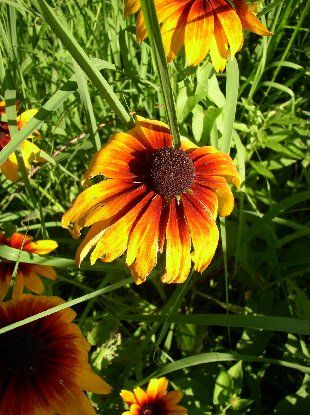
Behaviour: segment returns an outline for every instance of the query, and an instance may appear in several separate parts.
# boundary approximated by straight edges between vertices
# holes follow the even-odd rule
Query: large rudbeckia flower
[[[24,286],[34,293],[39,294],[43,293],[44,289],[44,286],[39,276],[43,276],[49,279],[56,279],[56,275],[55,270],[51,266],[34,264],[19,262],[13,292],[13,298],[17,297],[23,293]],[[58,247],[58,243],[52,240],[39,240],[34,242],[30,236],[19,233],[15,233],[7,239],[4,234],[0,232],[0,243],[16,249],[25,251],[31,253],[43,255],[49,253]],[[3,259],[0,263],[0,302],[4,299],[9,288],[15,265],[14,262]]]
[[[216,71],[224,71],[228,56],[233,56],[242,47],[243,41],[242,27],[258,34],[266,36],[272,35],[251,10],[245,0],[234,0],[230,1],[224,0],[154,0],[159,22],[162,23],[161,30],[164,47],[168,62],[172,61],[184,45],[187,65],[198,65],[210,51],[211,58]],[[137,38],[140,43],[147,35],[146,29],[139,0],[126,0],[125,15],[139,11],[137,22]]]
[[[69,308],[0,335],[0,415],[94,415],[95,411],[83,391],[105,394],[109,393],[112,388],[93,372],[88,362],[89,344],[83,336],[78,326],[72,322],[76,316],[75,312]],[[0,304],[0,328],[6,326],[63,303],[60,298],[54,297],[23,295],[22,297]]]
[[[18,176],[18,163],[15,155],[13,152],[8,158],[0,167],[1,171],[7,179],[13,182],[17,182],[19,177]],[[32,160],[33,161],[40,151],[40,149],[35,144],[28,140],[24,140],[20,147],[22,157],[26,168],[29,171]],[[0,118],[0,151],[9,143],[11,139],[9,131],[8,123]],[[35,115],[38,110],[36,109],[32,109],[24,112],[17,117],[17,126],[19,130]],[[0,115],[5,113],[5,106],[3,100],[0,104]],[[27,138],[33,138],[34,136],[33,134]],[[36,136],[40,136],[36,131],[35,134]]]
[[[125,390],[122,390],[121,395],[123,401],[129,405],[129,410],[123,413],[123,415],[183,415],[187,413],[187,409],[178,405],[182,398],[183,394],[179,391],[171,391],[167,393],[168,381],[165,377],[157,379],[152,379],[149,384],[146,391],[138,387],[133,392]]]
[[[92,264],[99,258],[104,262],[112,261],[127,251],[126,262],[130,268],[136,283],[143,283],[156,264],[158,252],[166,251],[166,271],[162,277],[162,282],[173,283],[181,283],[187,278],[193,261],[195,270],[203,272],[211,261],[218,243],[218,230],[215,222],[217,213],[223,216],[230,214],[235,202],[228,183],[239,185],[239,175],[230,157],[211,147],[199,148],[189,142],[184,142],[180,149],[173,148],[171,132],[166,124],[137,117],[136,127],[128,131],[115,134],[103,148],[93,156],[89,167],[84,177],[86,181],[98,175],[104,175],[106,179],[86,189],[77,197],[72,206],[63,216],[62,227],[68,227],[72,224],[73,237],[79,237],[82,228],[91,226],[77,252],[76,259],[79,265],[92,248],[90,259]]]

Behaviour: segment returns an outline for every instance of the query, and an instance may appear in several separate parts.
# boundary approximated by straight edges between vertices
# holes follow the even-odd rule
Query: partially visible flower
[[[0,335],[0,415],[95,415],[94,409],[83,391],[106,394],[112,390],[109,385],[93,372],[88,362],[88,353],[90,346],[77,325],[72,322],[77,315],[72,309],[68,308],[51,315],[44,317]],[[23,295],[23,297],[0,304],[0,328],[7,326],[63,303],[60,298],[54,297]]]
[[[126,262],[137,284],[142,283],[156,265],[158,252],[166,252],[166,271],[162,277],[162,281],[168,283],[183,283],[189,275],[192,260],[196,271],[203,272],[211,261],[217,247],[219,235],[216,220],[217,215],[226,216],[230,214],[234,205],[234,199],[228,183],[239,185],[240,180],[239,175],[231,158],[212,147],[203,147],[199,148],[188,140],[183,142],[180,149],[174,148],[169,127],[163,123],[137,117],[136,127],[128,131],[115,134],[101,150],[94,155],[84,178],[86,182],[97,175],[103,175],[106,179],[89,187],[80,194],[62,218],[62,227],[72,227],[73,236],[78,239],[82,228],[91,226],[76,254],[76,259],[79,265],[89,252],[93,250],[90,257],[91,265],[99,258],[104,262],[110,262],[119,257],[127,250]]]
[[[17,158],[13,152],[8,158],[0,167],[1,171],[7,179],[13,182],[18,181],[18,165]],[[20,146],[22,158],[23,158],[26,169],[29,170],[32,161],[33,161],[40,151],[39,147],[38,147],[32,142],[27,139]],[[0,151],[9,143],[11,139],[9,131],[8,123],[0,118]],[[17,117],[17,126],[19,130],[37,113],[38,109],[32,109],[24,112]],[[0,115],[5,113],[5,104],[3,100],[0,104]],[[37,132],[34,133],[27,138],[33,138],[35,134],[37,137],[40,136]]]
[[[245,0],[234,0],[230,1],[224,0],[154,0],[159,22],[161,26],[162,39],[168,62],[172,61],[184,45],[187,65],[197,66],[210,52],[212,62],[216,71],[223,71],[229,56],[234,56],[236,52],[240,50],[243,44],[243,38],[242,27],[260,35],[267,36],[272,35],[255,15],[247,4]],[[137,19],[137,39],[140,43],[147,35],[145,24],[139,0],[126,0],[125,11],[126,15],[139,12]]]
[[[23,292],[25,286],[31,291],[37,294],[43,293],[44,287],[39,275],[53,280],[57,278],[54,268],[50,266],[19,262],[13,292],[13,298],[20,296]],[[35,242],[29,235],[24,235],[20,233],[15,233],[10,237],[6,238],[4,233],[0,233],[0,243],[9,246],[13,248],[31,253],[43,255],[47,254],[56,249],[58,245],[54,240],[39,240]],[[0,302],[4,299],[9,288],[15,265],[14,262],[3,259],[0,263]]]
[[[123,415],[183,415],[187,413],[187,409],[178,405],[182,398],[183,394],[179,391],[173,391],[167,392],[168,384],[168,380],[164,377],[157,379],[152,379],[149,384],[146,391],[138,387],[132,391],[122,390],[120,394],[124,402],[129,405],[129,410],[123,413]]]

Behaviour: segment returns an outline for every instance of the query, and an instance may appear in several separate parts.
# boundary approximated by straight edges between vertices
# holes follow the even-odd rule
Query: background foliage
[[[91,266],[86,263],[79,271],[73,261],[78,242],[60,227],[60,217],[81,190],[81,178],[93,153],[114,132],[124,128],[93,84],[87,81],[84,73],[60,40],[28,1],[4,0],[0,6],[0,93],[3,99],[6,90],[16,91],[22,110],[35,107],[39,108],[56,93],[55,106],[40,128],[43,138],[39,143],[47,162],[36,166],[29,176],[30,193],[23,180],[13,184],[0,177],[0,230],[28,232],[36,238],[52,238],[60,244],[52,261],[60,278],[55,282],[46,282],[46,292],[71,300],[118,282],[104,293],[76,306],[79,326],[93,346],[91,358],[94,367],[115,389],[108,398],[93,397],[99,413],[121,413],[124,407],[117,394],[121,388],[131,388],[153,374],[167,373],[173,384],[185,392],[184,404],[191,414],[249,413],[254,414],[300,414],[310,410],[307,392],[309,354],[305,340],[290,320],[285,320],[284,327],[277,331],[275,318],[272,331],[246,327],[246,317],[258,315],[278,316],[309,320],[310,305],[306,295],[306,276],[310,268],[307,202],[309,198],[308,101],[306,84],[310,43],[305,21],[309,7],[309,2],[288,0],[266,1],[261,18],[276,35],[264,39],[247,32],[244,47],[237,57],[240,73],[240,85],[237,91],[237,73],[232,77],[231,84],[226,83],[226,74],[215,74],[208,59],[197,68],[185,68],[182,55],[169,68],[181,134],[202,145],[224,146],[224,121],[231,104],[231,92],[238,92],[236,117],[233,125],[231,154],[238,164],[243,183],[236,195],[236,207],[232,216],[220,224],[222,240],[213,262],[203,275],[194,273],[183,286],[167,286],[159,283],[161,262],[151,276],[151,280],[139,287],[129,284],[129,273],[122,258],[112,264]],[[68,2],[54,0],[49,2],[58,17],[103,75],[127,110],[151,118],[165,120],[166,115],[149,44],[137,45],[135,37],[134,18],[124,20],[122,0],[73,0]],[[227,328],[214,323],[207,325],[208,314],[226,314],[240,316],[239,323]],[[187,320],[187,315],[201,314],[200,321]],[[0,256],[10,254],[0,247]],[[236,354],[245,356],[242,363]],[[62,87],[74,75],[74,80]]]

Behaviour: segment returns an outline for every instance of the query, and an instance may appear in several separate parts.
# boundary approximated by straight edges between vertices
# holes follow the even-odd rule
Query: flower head
[[[24,286],[34,293],[39,294],[43,293],[44,287],[39,275],[51,279],[56,279],[56,275],[55,270],[51,266],[27,263],[19,262],[13,292],[13,298],[17,297],[23,293]],[[19,233],[15,233],[10,237],[6,238],[4,233],[0,233],[0,243],[16,249],[25,251],[31,253],[43,255],[47,254],[57,248],[58,244],[52,240],[39,240],[35,242],[30,236]],[[0,301],[3,300],[9,288],[15,265],[13,261],[2,260],[0,263]]]
[[[26,140],[20,145],[21,153],[26,169],[29,170],[31,162],[32,162],[41,150],[35,144],[28,140]],[[2,172],[7,179],[13,182],[18,181],[18,163],[15,154],[11,154],[8,158],[0,167]],[[7,121],[2,121],[1,114],[5,114],[5,105],[4,101],[0,102],[0,151],[9,143],[11,139],[8,125]],[[36,109],[32,109],[24,112],[17,117],[17,126],[19,130],[35,115],[38,110]],[[36,130],[34,134],[38,137],[41,137]],[[33,138],[35,135],[31,135],[27,138]]]
[[[93,373],[88,362],[88,353],[90,346],[82,334],[78,326],[72,322],[76,315],[72,309],[66,309],[0,335],[0,415],[43,415],[74,415],[93,415],[95,411],[83,391],[87,391],[105,394],[110,392],[111,388],[100,377]],[[60,298],[54,297],[23,295],[22,297],[0,304],[0,324],[1,328],[63,303]]]
[[[245,0],[174,0],[170,1],[164,0],[155,0],[155,5],[161,29],[163,43],[168,62],[172,61],[184,45],[187,65],[198,65],[210,52],[212,63],[217,71],[224,71],[228,56],[234,56],[237,51],[241,49],[243,42],[242,28],[245,28],[257,34],[267,36],[272,35],[255,15],[247,4]],[[131,14],[139,11],[137,22],[137,38],[140,43],[147,35],[146,29],[142,13],[140,9],[140,0],[126,0],[125,14]]]
[[[162,282],[173,283],[181,283],[187,278],[193,261],[195,270],[203,272],[211,261],[218,243],[218,231],[215,220],[218,213],[223,216],[230,215],[234,205],[234,199],[228,183],[239,185],[239,175],[230,157],[211,147],[198,147],[188,141],[184,141],[180,149],[174,148],[169,128],[163,123],[138,117],[136,126],[129,131],[115,134],[103,148],[95,154],[84,177],[86,181],[97,175],[102,175],[108,178],[89,187],[80,194],[62,218],[62,227],[72,226],[73,237],[79,238],[81,228],[91,226],[77,252],[76,258],[78,265],[93,248],[90,259],[93,265],[99,257],[104,262],[110,262],[119,257],[127,250],[126,263],[130,268],[136,283],[143,283],[156,264],[158,252],[166,252],[166,271],[162,277]]]
[[[168,385],[168,381],[165,377],[157,379],[152,379],[149,384],[146,391],[138,387],[133,392],[124,390],[120,394],[124,402],[130,406],[129,411],[124,412],[123,415],[183,415],[187,413],[188,410],[178,405],[182,398],[183,394],[179,391],[175,391],[167,392]]]

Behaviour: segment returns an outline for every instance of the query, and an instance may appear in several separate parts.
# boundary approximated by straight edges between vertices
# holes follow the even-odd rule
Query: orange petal
[[[162,197],[160,195],[156,195],[142,215],[137,221],[131,231],[127,251],[126,263],[130,266],[134,277],[137,278],[137,283],[144,282],[147,277],[156,265],[157,261],[159,225],[163,203]]]
[[[176,391],[171,391],[166,394],[163,398],[163,401],[168,405],[175,405],[180,402],[183,396],[183,393],[180,391],[174,390]]]
[[[147,390],[147,394],[150,400],[150,401],[154,401],[158,398],[162,399],[164,395],[168,396],[164,394],[167,392],[168,382],[166,378],[159,378],[161,379],[153,378],[149,383]]]
[[[28,289],[36,294],[42,294],[44,290],[44,286],[41,280],[38,275],[31,271],[27,272],[23,272],[24,282],[24,284]]]
[[[29,109],[31,110],[27,110],[18,116],[17,119],[18,128],[21,129],[38,111],[38,109]]]
[[[125,7],[124,12],[125,16],[136,13],[141,7],[140,0],[126,0],[125,5]]]
[[[192,259],[196,265],[194,269],[199,272],[203,272],[211,261],[216,249],[218,240],[218,231],[212,216],[201,202],[188,194],[183,197],[183,203],[187,221],[190,231],[192,242],[194,247],[194,251],[192,255]]]
[[[17,182],[19,178],[18,171],[18,166],[16,158],[14,154],[10,155],[7,160],[2,164],[0,168],[4,176],[9,180],[13,182]]]
[[[81,388],[86,391],[95,393],[100,394],[109,394],[112,390],[111,386],[106,383],[101,377],[94,373],[88,364],[87,367],[81,368],[77,371],[76,377],[76,381]]]
[[[133,392],[126,390],[122,390],[120,394],[120,395],[124,402],[125,402],[130,405],[131,404],[137,403],[137,401],[135,396]]]
[[[213,218],[216,219],[218,211],[218,198],[214,191],[210,189],[201,183],[195,181],[193,184],[191,189],[193,197],[196,198],[201,201],[210,212]]]
[[[222,0],[209,0],[215,13],[216,13],[219,20],[227,37],[230,47],[231,55],[234,56],[237,51],[242,47],[243,41],[243,37],[241,21],[233,8],[226,1]]]
[[[101,261],[110,262],[123,254],[127,247],[130,230],[141,213],[147,206],[150,200],[154,196],[154,192],[149,192],[140,202],[122,217],[108,228],[105,234],[101,237],[91,255],[91,264],[94,264],[98,258],[103,257]]]
[[[11,247],[17,249],[24,249],[25,245],[26,245],[31,242],[32,238],[30,236],[19,233],[13,233],[11,237],[7,239],[8,242]]]
[[[169,8],[169,15],[165,16],[163,12],[162,20],[164,20],[161,29],[163,44],[168,63],[171,62],[177,55],[184,44],[185,38],[185,30],[189,8],[188,9],[187,4],[178,2],[176,4],[172,5],[166,2]]]
[[[141,44],[143,40],[147,37],[147,31],[144,18],[142,11],[141,10],[138,14],[136,22],[136,30],[137,42]]]
[[[145,391],[139,387],[138,387],[134,389],[134,393],[137,401],[140,406],[143,406],[148,403],[148,397]]]
[[[146,148],[151,150],[155,150],[168,147],[172,147],[172,136],[169,129],[167,125],[163,123],[157,121],[145,119],[141,117],[137,117],[136,127],[130,131]]]
[[[39,240],[37,241],[33,241],[29,243],[25,244],[23,249],[28,252],[43,255],[47,254],[54,250],[58,247],[58,243],[56,241],[50,240]]]
[[[40,151],[39,147],[36,146],[36,145],[29,141],[25,140],[21,145],[21,152],[24,162],[26,169],[29,169],[31,161],[33,161],[33,160]]]
[[[78,221],[80,218],[97,204],[100,204],[104,202],[108,199],[126,190],[130,189],[130,184],[126,183],[121,183],[117,180],[109,179],[110,180],[105,180],[88,188],[81,193],[75,200],[72,205],[68,210],[62,217],[62,227],[67,228],[69,224]],[[77,237],[79,236],[75,235]]]
[[[22,295],[23,291],[24,284],[24,280],[22,272],[19,269],[17,272],[13,289],[12,298],[14,299],[19,297]]]
[[[31,264],[32,270],[37,274],[45,277],[52,280],[58,279],[55,271],[53,267],[45,265],[43,265]]]
[[[214,35],[212,38],[210,48],[210,53],[212,61],[214,67],[217,72],[222,71],[225,69],[228,56],[229,56],[229,51],[227,37],[218,18],[216,14],[214,16]]]
[[[212,8],[203,0],[196,0],[192,5],[188,17],[185,32],[185,49],[187,65],[197,65],[205,58],[209,51],[214,29],[214,18]]]
[[[12,274],[12,267],[8,264],[4,263],[0,263],[0,302],[2,302],[6,295],[10,285]]]
[[[134,189],[132,189],[125,193],[116,196],[107,201],[103,206],[96,206],[87,213],[84,217],[79,220],[79,227],[87,227],[91,225],[96,222],[110,219],[114,222],[122,216],[128,211],[130,207],[138,203],[145,195],[147,191],[145,185],[142,185]]]
[[[203,186],[206,186],[212,189],[215,193],[218,199],[218,214],[224,217],[230,215],[233,209],[234,205],[234,198],[230,188],[225,179],[222,177],[213,176],[208,178],[203,182],[201,182]]]
[[[238,15],[241,21],[243,27],[248,30],[259,35],[266,36],[270,36],[274,34],[268,30],[255,15],[250,9],[247,5],[246,1],[244,0],[233,0],[233,2],[235,6],[236,12]]]
[[[191,266],[191,257],[190,253],[191,245],[191,240],[182,205],[177,205],[176,199],[172,199],[170,206],[170,213],[166,233],[166,271],[161,280],[166,283],[181,283],[185,281],[189,274]]]

